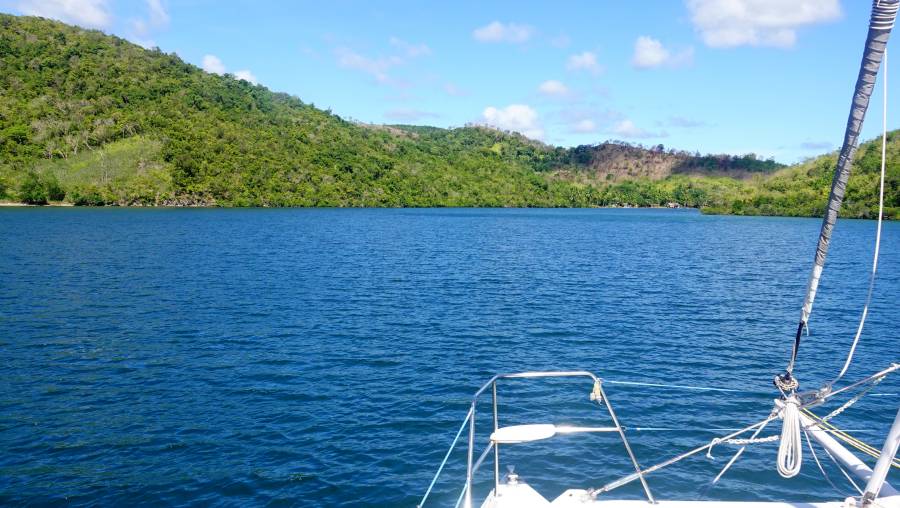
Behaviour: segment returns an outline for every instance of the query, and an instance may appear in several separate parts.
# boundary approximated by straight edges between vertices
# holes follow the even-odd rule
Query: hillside
[[[533,161],[544,156],[544,149],[522,138],[484,129],[465,129],[446,133],[440,146],[422,141],[419,135],[357,125],[294,98],[227,76],[210,75],[172,55],[147,50],[118,38],[38,18],[1,15],[0,20],[0,86],[6,93],[0,95],[0,174],[7,197],[27,199],[35,174],[45,187],[61,187],[66,199],[76,203],[261,205],[266,206],[553,206],[562,200],[546,177],[530,169]]]
[[[383,126],[354,123],[295,98],[232,77],[209,74],[171,54],[145,49],[116,37],[44,19],[0,14],[0,165],[0,200],[29,202],[66,201],[81,205],[333,206],[664,206],[672,202],[720,213],[775,213],[789,215],[816,215],[823,206],[822,192],[827,193],[826,160],[791,168],[750,156],[706,155],[609,142],[566,149],[544,145],[520,135],[477,126],[449,129],[405,125]],[[862,180],[847,199],[854,216],[871,216],[872,189]],[[890,196],[897,201],[896,179]],[[863,162],[863,174],[869,174],[869,162]]]
[[[710,207],[707,212],[750,215],[821,216],[824,210],[837,160],[837,152],[813,158],[797,165],[779,171],[767,178],[752,182],[748,187],[746,195],[735,199],[730,203]],[[881,138],[861,143],[857,151],[840,216],[856,218],[877,218],[878,193],[881,159]],[[885,218],[900,219],[900,130],[888,132],[886,153],[885,202]]]
[[[761,174],[768,174],[786,166],[770,160],[762,160],[751,154],[741,156],[719,155],[704,155],[671,149],[666,150],[662,144],[647,148],[620,141],[609,141],[595,145],[583,145],[567,150],[562,158],[562,165],[554,170],[563,179],[592,183],[639,179],[661,180],[676,175],[719,176],[746,179]]]

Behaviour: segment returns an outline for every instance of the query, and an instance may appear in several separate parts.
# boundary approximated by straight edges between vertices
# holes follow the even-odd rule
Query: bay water
[[[767,416],[776,393],[770,381],[787,363],[820,223],[817,219],[704,216],[694,210],[293,209],[106,209],[6,208],[0,216],[0,505],[121,505],[416,506],[466,412],[473,393],[496,372],[583,368],[611,381],[688,385],[736,391],[704,391],[611,384],[604,386],[641,463],[646,466],[713,439],[715,429],[738,428]],[[801,476],[785,481],[775,471],[776,443],[753,445],[718,485],[709,483],[736,447],[724,445],[648,477],[651,489],[661,499],[842,500],[852,489],[835,468],[825,464],[837,489],[824,480],[807,453]],[[815,388],[838,371],[855,332],[866,290],[874,239],[874,221],[841,220],[839,224],[796,372],[804,388]],[[566,436],[502,449],[502,473],[512,464],[520,477],[550,499],[568,488],[598,487],[630,472],[626,454],[614,434]],[[499,386],[501,423],[609,424],[603,410],[589,401],[590,383],[582,380],[504,382]],[[900,360],[897,296],[900,292],[900,223],[885,224],[879,277],[869,319],[848,380],[864,376]],[[900,382],[890,378],[833,422],[879,448],[899,405]],[[464,482],[465,445],[455,452],[430,501],[436,506],[452,506]],[[478,407],[478,452],[491,427],[489,402]],[[492,487],[490,460],[477,476],[476,499]],[[609,497],[641,498],[638,484],[612,492]],[[776,421],[762,435],[781,431]]]

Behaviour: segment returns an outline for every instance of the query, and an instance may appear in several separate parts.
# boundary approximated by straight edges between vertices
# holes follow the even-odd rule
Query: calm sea
[[[706,216],[681,210],[314,210],[1,209],[0,228],[0,504],[363,506],[415,506],[464,416],[471,394],[494,373],[543,369],[587,369],[609,379],[736,389],[741,392],[705,392],[609,384],[606,388],[642,464],[649,465],[715,437],[708,429],[740,427],[768,415],[772,405],[771,377],[785,367],[819,227],[819,220]],[[874,222],[840,221],[796,374],[810,389],[837,371],[857,325],[871,264]],[[717,446],[713,460],[698,456],[648,478],[658,499],[843,499],[852,489],[834,468],[827,466],[837,490],[824,481],[807,453],[800,477],[783,481],[775,471],[775,443],[752,446],[720,484],[709,483],[735,447]],[[629,472],[621,444],[612,435],[581,435],[504,448],[502,461],[549,498],[570,487],[597,487]],[[607,423],[603,412],[589,402],[590,382],[515,382],[500,384],[501,423]],[[900,292],[900,224],[888,223],[874,304],[850,379],[900,361],[897,297]],[[898,379],[889,379],[834,422],[879,448],[900,400]],[[463,449],[454,455],[433,496],[434,506],[453,504],[463,481]],[[492,467],[488,461],[478,476],[476,499],[490,489]],[[479,445],[487,439],[489,404],[478,419]],[[613,493],[626,498],[641,497],[636,484]]]

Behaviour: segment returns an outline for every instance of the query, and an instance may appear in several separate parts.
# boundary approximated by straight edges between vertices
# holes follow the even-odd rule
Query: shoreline
[[[33,207],[37,208],[42,207],[75,207],[76,205],[72,203],[62,202],[55,202],[42,205],[31,204],[20,202],[0,201],[0,207]]]
[[[43,208],[126,209],[130,208],[149,209],[292,209],[373,209],[391,209],[395,210],[406,209],[445,209],[449,210],[458,209],[514,209],[519,210],[574,209],[643,210],[694,210],[703,215],[730,217],[760,217],[821,219],[823,216],[745,214],[718,213],[700,208],[685,206],[672,207],[668,206],[607,206],[585,207],[497,207],[485,207],[469,206],[465,207],[431,206],[404,207],[400,206],[384,207],[341,207],[327,206],[319,207],[281,206],[277,207],[257,206],[248,207],[234,206],[199,205],[107,205],[99,206],[81,205],[65,202],[55,202],[44,205],[38,205],[8,201],[0,201],[0,208]],[[876,218],[841,217],[845,220],[876,220]],[[900,221],[889,217],[884,217],[884,221],[891,222]]]

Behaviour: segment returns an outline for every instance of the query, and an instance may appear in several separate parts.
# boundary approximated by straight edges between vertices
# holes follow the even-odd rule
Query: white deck
[[[644,500],[634,500],[592,499],[584,489],[569,489],[552,501],[547,500],[526,483],[516,484],[500,484],[498,496],[492,491],[482,505],[482,508],[688,508],[698,506],[709,508],[841,508],[858,507],[857,502],[852,499],[845,501],[805,503],[801,502],[739,502],[717,501],[658,501],[654,505]],[[885,508],[900,508],[900,496],[878,498],[874,506]]]

